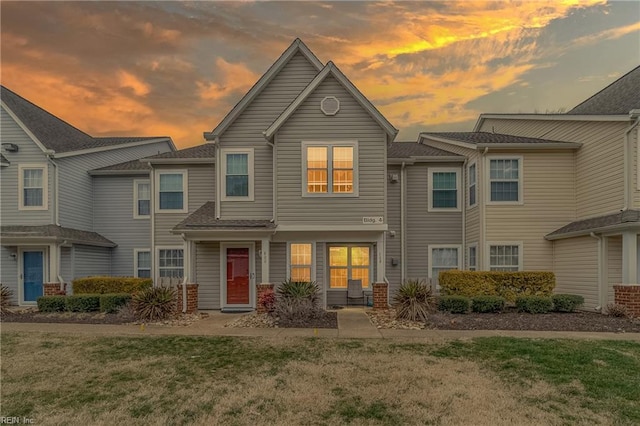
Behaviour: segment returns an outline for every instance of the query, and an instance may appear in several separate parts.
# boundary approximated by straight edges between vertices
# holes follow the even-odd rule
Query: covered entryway
[[[222,243],[221,270],[221,297],[223,310],[249,309],[253,308],[254,293],[255,285],[255,268],[254,255],[255,247],[254,243]]]

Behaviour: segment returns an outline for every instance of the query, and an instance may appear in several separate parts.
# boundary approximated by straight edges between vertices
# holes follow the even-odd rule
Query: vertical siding
[[[397,288],[401,283],[401,272],[402,268],[401,249],[402,232],[401,225],[401,200],[402,174],[399,166],[388,166],[388,175],[394,174],[398,175],[399,179],[396,183],[387,182],[387,220],[389,232],[395,232],[394,238],[388,232],[386,242],[386,275],[390,283],[390,287]],[[398,260],[398,266],[392,266],[392,259]]]
[[[254,148],[254,166],[255,170],[254,181],[254,202],[239,202],[225,201],[221,202],[221,215],[223,219],[245,218],[250,219],[271,219],[273,215],[273,187],[272,148],[266,144],[262,132],[266,130],[317,74],[317,70],[303,55],[298,53],[292,57],[288,63],[283,68],[224,133],[220,139],[221,148]]]
[[[607,303],[614,303],[615,299],[613,286],[622,283],[622,258],[623,254],[622,241],[622,236],[616,236],[614,237],[609,237],[608,240],[607,267]]]
[[[333,77],[329,76],[306,100],[281,128],[277,135],[276,147],[277,153],[277,214],[279,224],[305,224],[362,225],[362,216],[385,216],[386,156],[386,136],[382,129],[357,102]],[[358,161],[359,197],[302,197],[302,155],[301,144],[303,140],[329,141],[358,140]],[[334,116],[325,116],[320,109],[320,101],[327,96],[334,96],[340,100],[340,111]]]
[[[581,295],[585,300],[584,309],[592,310],[599,305],[598,294],[598,243],[596,239],[586,236],[554,241],[554,247],[553,270],[556,276],[556,293],[565,293]]]
[[[220,309],[220,245],[217,241],[212,243],[202,243],[196,244],[196,281],[199,285],[198,290],[198,309]]]
[[[109,248],[96,247],[81,245],[74,245],[74,255],[73,259],[74,271],[74,278],[80,278],[89,276],[110,275],[111,273],[111,257]]]
[[[2,201],[0,205],[0,214],[2,218],[2,225],[39,225],[53,223],[53,214],[55,206],[52,201],[53,195],[54,170],[41,150],[4,109],[0,107],[0,138],[3,143],[13,143],[19,146],[19,151],[14,153],[2,150],[2,154],[8,159],[11,164],[5,167],[0,167],[0,191],[2,195]],[[18,210],[19,200],[19,173],[18,166],[22,163],[34,163],[46,165],[48,177],[48,210]]]
[[[0,246],[0,283],[10,289],[13,293],[13,297],[11,298],[12,304],[17,304],[19,295],[18,290],[18,262],[17,257],[12,259],[11,255],[14,254],[17,256],[17,247],[12,247]]]

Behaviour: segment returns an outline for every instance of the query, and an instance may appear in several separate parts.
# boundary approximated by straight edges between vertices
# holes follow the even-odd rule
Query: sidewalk
[[[495,336],[508,337],[557,339],[626,340],[640,342],[640,333],[573,332],[555,331],[470,330],[412,330],[378,329],[371,324],[363,308],[345,308],[338,311],[338,329],[252,328],[227,328],[223,326],[242,315],[208,311],[209,316],[189,326],[137,325],[110,325],[46,323],[1,323],[0,332],[30,332],[83,334],[113,336],[139,336],[162,335],[203,336],[285,337],[302,337],[396,339],[419,341],[426,343],[434,343],[455,340],[467,340],[479,337],[491,337]]]

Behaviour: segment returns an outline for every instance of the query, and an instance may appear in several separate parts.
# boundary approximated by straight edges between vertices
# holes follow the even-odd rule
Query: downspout
[[[273,223],[277,222],[277,210],[276,205],[277,201],[277,161],[276,154],[275,143],[270,142],[265,135],[265,140],[266,144],[272,148],[272,217],[271,222]]]
[[[479,242],[479,249],[477,255],[478,258],[477,263],[477,270],[485,270],[485,259],[486,255],[485,251],[485,241],[486,237],[485,233],[486,221],[486,211],[485,213],[486,205],[485,194],[484,194],[487,183],[485,178],[486,161],[485,157],[489,150],[486,146],[484,150],[481,154],[479,163],[482,168],[480,173],[480,169],[478,172],[478,176],[483,176],[482,185],[478,185],[478,200],[480,204],[479,213],[480,217]],[[477,183],[480,179],[476,179]]]
[[[462,207],[462,253],[460,253],[462,260],[462,269],[465,270],[466,248],[466,208],[467,204],[466,199],[467,192],[464,178],[467,168],[468,158],[465,157],[462,169],[462,173],[460,175],[462,178],[461,187],[462,195],[461,199]]]
[[[401,172],[400,205],[401,210],[400,214],[401,230],[401,274],[401,279],[400,284],[404,283],[406,274],[406,241],[405,232],[406,228],[405,211],[405,189],[406,185],[405,181],[406,177],[405,162],[403,161],[401,165]]]
[[[603,238],[597,235],[591,231],[590,236],[598,240],[598,257],[597,261],[598,269],[598,305],[593,309],[603,312],[602,300],[604,295],[603,290],[602,265],[602,260],[604,255],[603,252]]]
[[[189,265],[188,268],[189,274],[185,273],[183,278],[182,285],[182,313],[187,313],[187,287],[186,287],[191,270],[191,254],[190,245],[188,242],[184,233],[182,233],[181,236],[185,244],[185,250],[186,258],[184,262],[184,266]]]
[[[633,196],[632,167],[632,153],[630,139],[630,134],[640,123],[640,110],[635,109],[630,111],[630,119],[636,119],[627,129],[624,134],[624,149],[623,153],[624,163],[624,203],[623,210],[629,209],[633,204],[632,200]]]
[[[57,256],[57,261],[58,265],[57,267],[58,273],[57,278],[59,282],[60,286],[60,291],[64,291],[64,281],[62,276],[61,275],[61,247],[69,243],[66,239],[63,242],[58,245]]]
[[[156,203],[158,202],[156,193],[155,192],[155,172],[151,163],[152,162],[147,162],[147,164],[150,168],[149,177],[150,193],[150,197],[152,201],[150,207],[150,261],[153,280],[154,282],[154,286],[156,286],[156,274],[155,261],[156,257],[155,252],[155,215]]]
[[[54,208],[52,210],[52,220],[55,225],[60,226],[59,221],[59,206],[58,202],[59,180],[58,167],[56,163],[51,158],[54,153],[53,151],[50,151],[46,153],[46,159],[50,162],[54,169],[54,193],[52,199],[54,204]]]
[[[220,203],[221,197],[220,193],[221,189],[221,185],[220,178],[221,180],[220,169],[220,142],[219,137],[215,136],[214,143],[216,149],[215,158],[215,174],[216,178],[215,187],[215,212],[216,220],[219,220],[221,216],[221,208]]]

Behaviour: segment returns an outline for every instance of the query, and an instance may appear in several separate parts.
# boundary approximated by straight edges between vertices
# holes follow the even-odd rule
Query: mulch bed
[[[134,317],[131,311],[124,309],[120,312],[115,314],[110,314],[97,312],[85,313],[64,312],[54,313],[45,313],[39,312],[34,308],[22,309],[3,315],[1,319],[2,322],[39,323],[61,323],[84,324],[105,324],[109,325],[132,324],[140,324]],[[189,325],[203,317],[208,316],[208,314],[194,314],[190,315],[180,314],[174,318],[164,321],[152,323],[162,325],[175,325],[184,326]]]

